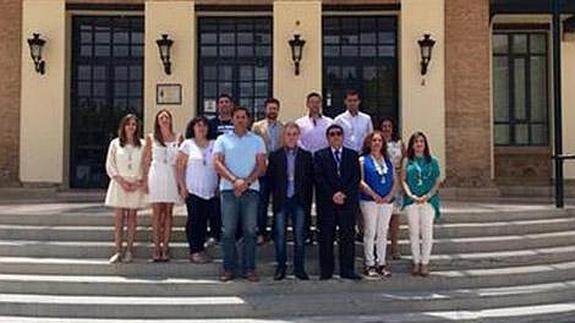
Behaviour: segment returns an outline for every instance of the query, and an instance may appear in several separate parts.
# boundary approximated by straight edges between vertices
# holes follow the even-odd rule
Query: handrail
[[[559,154],[561,155],[556,155],[552,156],[552,159],[569,160],[575,159],[575,154]]]

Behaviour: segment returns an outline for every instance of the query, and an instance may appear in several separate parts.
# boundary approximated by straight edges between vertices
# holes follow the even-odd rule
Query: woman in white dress
[[[181,136],[173,132],[172,114],[168,110],[162,109],[156,114],[153,133],[149,134],[146,138],[144,153],[144,172],[147,179],[148,201],[152,206],[152,230],[154,247],[152,256],[153,262],[164,262],[169,261],[169,242],[171,233],[173,218],[173,205],[180,202],[176,176],[176,159],[178,147],[182,140]]]
[[[115,228],[114,233],[115,251],[109,261],[113,263],[124,262],[131,262],[133,258],[133,249],[137,223],[136,218],[137,210],[146,207],[142,167],[143,145],[138,118],[131,113],[122,118],[118,130],[118,137],[111,141],[106,158],[106,171],[111,180],[110,181],[105,200],[105,205],[115,209]],[[122,241],[124,221],[127,217],[127,249],[122,257]]]
[[[399,137],[396,130],[394,121],[390,118],[384,118],[381,124],[381,128],[384,138],[387,143],[387,154],[394,166],[395,174],[401,174],[402,162],[405,155],[405,146]],[[400,211],[403,206],[403,192],[400,184],[395,197],[393,212],[389,227],[390,244],[389,253],[392,259],[397,260],[401,258],[398,246],[398,241],[400,225]]]

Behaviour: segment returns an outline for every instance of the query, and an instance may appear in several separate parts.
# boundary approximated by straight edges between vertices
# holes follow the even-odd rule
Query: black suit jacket
[[[316,192],[318,199],[318,205],[320,208],[327,207],[336,207],[350,209],[354,209],[358,207],[359,199],[360,167],[358,154],[353,150],[346,148],[342,148],[340,170],[340,175],[337,171],[337,165],[330,146],[324,149],[317,151],[314,157],[314,173],[317,187]],[[335,204],[332,199],[333,195],[339,191],[343,192],[346,195],[345,204],[340,206]]]
[[[274,213],[279,212],[286,200],[287,186],[287,154],[285,148],[280,148],[269,155],[268,162],[269,160],[267,173],[270,181],[272,196],[272,205]],[[296,152],[295,165],[295,179],[294,189],[296,197],[304,208],[307,214],[310,210],[312,201],[313,187],[313,161],[311,153],[299,147]]]

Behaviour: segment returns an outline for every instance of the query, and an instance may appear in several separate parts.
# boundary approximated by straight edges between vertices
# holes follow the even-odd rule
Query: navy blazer
[[[269,160],[267,173],[271,187],[272,197],[272,206],[274,214],[279,212],[283,206],[287,198],[287,153],[283,147],[269,154],[268,162]],[[305,212],[309,212],[311,208],[313,189],[313,162],[311,153],[301,148],[296,148],[294,188],[295,196],[303,207]]]
[[[318,199],[318,206],[322,207],[333,206],[337,206],[343,208],[357,208],[359,201],[359,184],[361,179],[359,159],[357,152],[348,148],[342,147],[340,169],[340,173],[337,172],[337,165],[330,146],[324,149],[317,151],[314,156],[314,174],[317,187],[316,192]],[[343,192],[346,195],[345,204],[341,206],[335,204],[332,199],[333,195],[339,191]]]

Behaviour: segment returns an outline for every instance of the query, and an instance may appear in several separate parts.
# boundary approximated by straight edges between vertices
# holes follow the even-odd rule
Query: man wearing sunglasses
[[[344,135],[343,127],[334,123],[326,129],[326,136],[330,146],[316,152],[314,156],[314,168],[316,184],[318,221],[319,231],[320,275],[321,280],[331,279],[334,271],[334,263],[333,246],[337,231],[338,235],[340,277],[345,279],[358,280],[362,278],[354,272],[354,238],[355,218],[358,208],[358,193],[360,178],[360,168],[357,151],[343,147]]]

